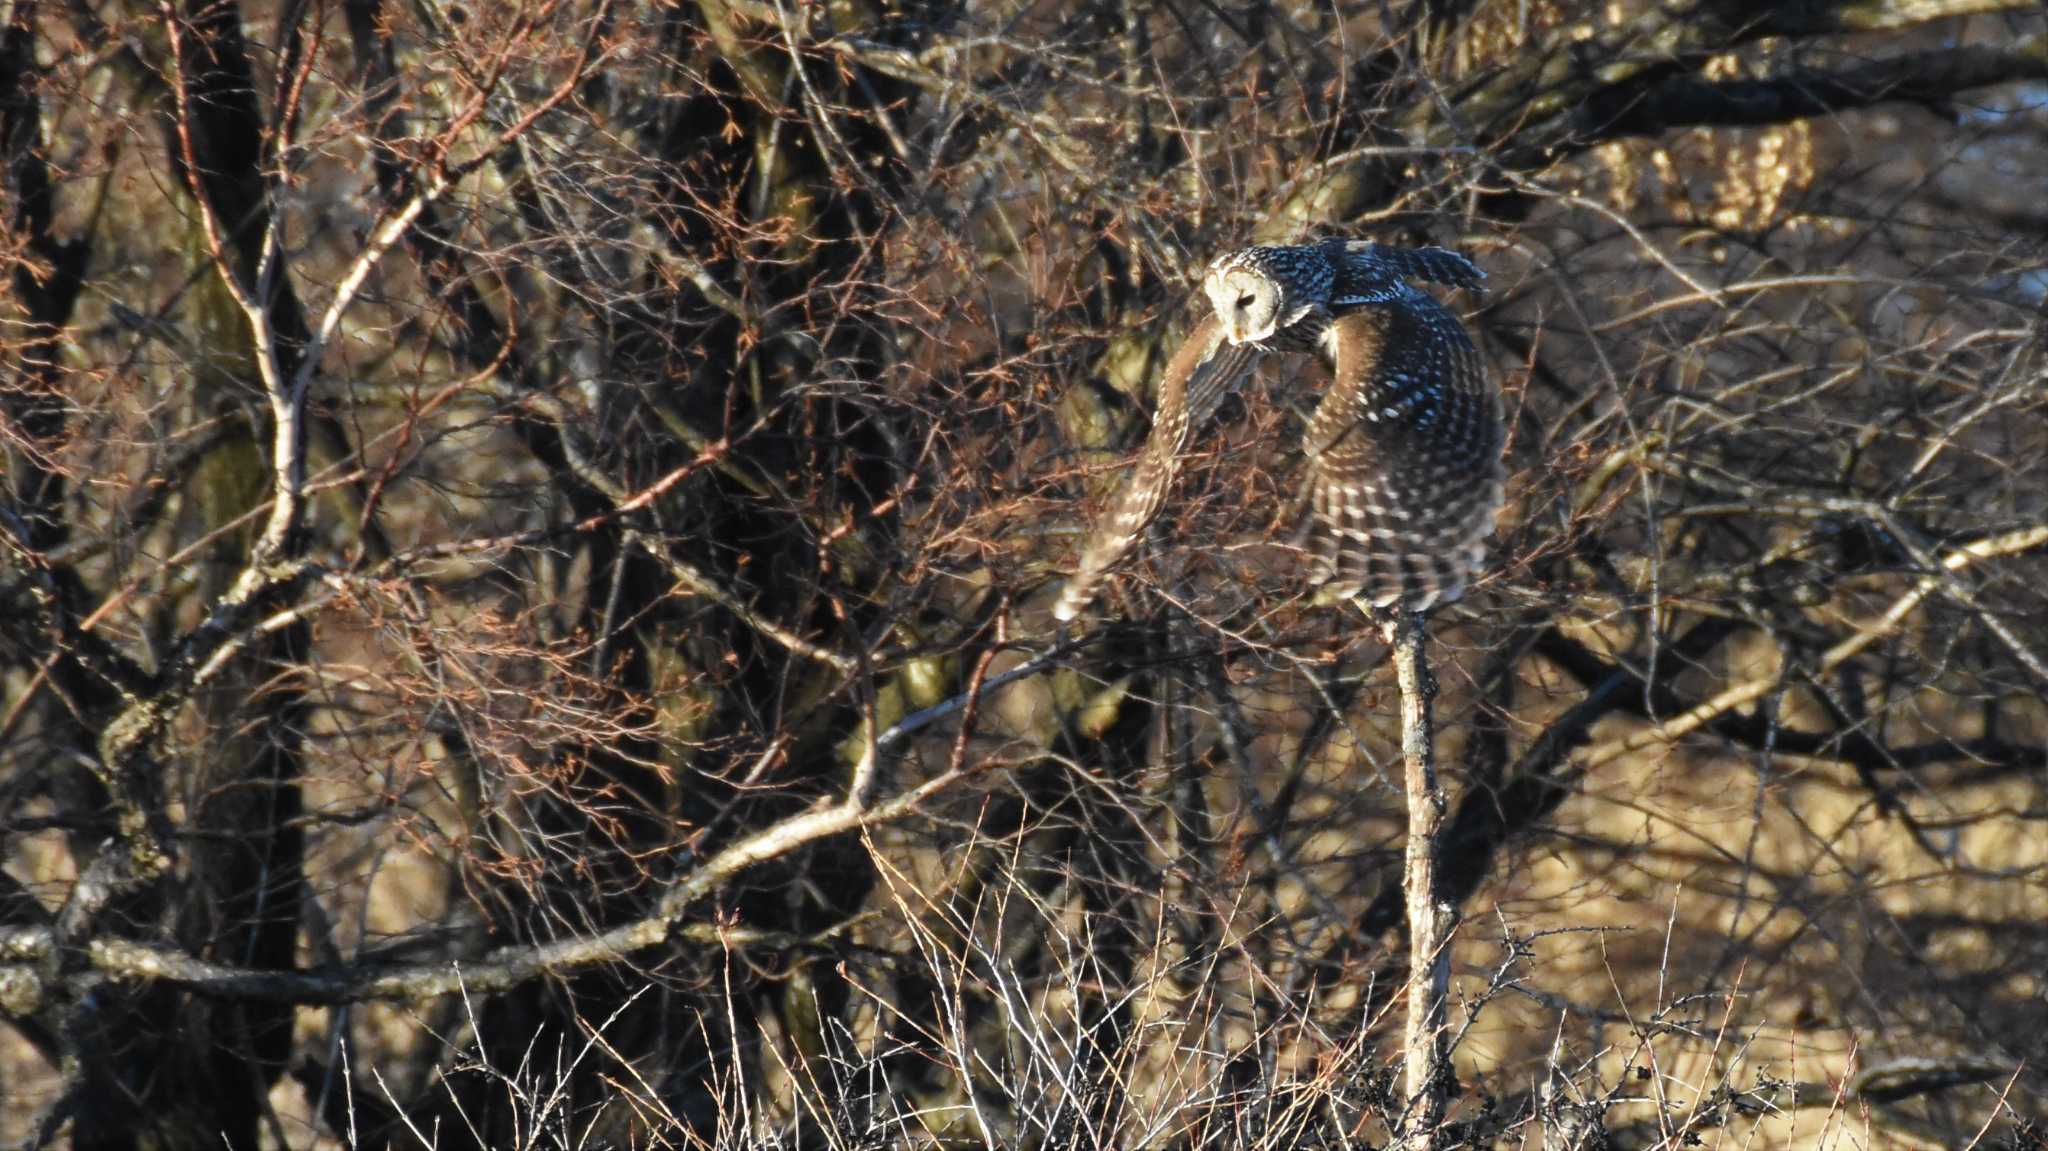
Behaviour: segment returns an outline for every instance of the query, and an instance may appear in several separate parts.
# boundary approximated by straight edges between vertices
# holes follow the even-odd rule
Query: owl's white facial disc
[[[1237,344],[1261,342],[1273,336],[1279,324],[1280,304],[1278,285],[1268,277],[1249,267],[1214,267],[1204,279],[1204,289],[1230,343]]]

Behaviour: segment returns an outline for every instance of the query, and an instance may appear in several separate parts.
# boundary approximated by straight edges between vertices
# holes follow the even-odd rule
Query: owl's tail
[[[1402,604],[1418,613],[1459,600],[1482,564],[1496,514],[1505,499],[1501,475],[1497,468],[1462,490],[1440,491],[1423,501],[1395,489],[1362,485],[1320,487],[1315,493],[1312,510],[1324,529],[1317,536],[1322,583],[1320,598],[1358,599],[1380,609]]]

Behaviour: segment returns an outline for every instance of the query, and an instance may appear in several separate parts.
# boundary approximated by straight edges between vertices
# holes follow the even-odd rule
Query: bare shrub
[[[32,1146],[956,1146],[1250,1151],[1386,1146],[2039,1146],[2045,1122],[2048,426],[2040,352],[2048,23],[2019,0],[1281,5],[352,0],[15,0],[0,49],[7,294],[0,329],[0,1083],[0,1137]],[[1330,232],[1460,248],[1489,271],[1488,293],[1453,297],[1509,398],[1511,483],[1490,567],[1466,601],[1430,620],[1443,808],[1436,879],[1453,914],[1442,1126],[1402,1078],[1406,828],[1394,668],[1363,615],[1312,601],[1290,532],[1316,371],[1268,368],[1201,438],[1167,514],[1078,627],[1048,615],[1076,539],[1141,442],[1157,373],[1191,321],[1190,277],[1223,248]]]

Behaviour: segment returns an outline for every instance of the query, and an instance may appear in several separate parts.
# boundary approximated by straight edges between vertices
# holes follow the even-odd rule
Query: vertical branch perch
[[[1435,771],[1432,706],[1437,686],[1425,660],[1426,631],[1419,613],[1398,607],[1392,617],[1380,620],[1382,635],[1391,646],[1401,699],[1402,745],[1408,812],[1404,882],[1411,954],[1404,1049],[1407,1104],[1403,1147],[1411,1151],[1430,1151],[1445,1113],[1450,1082],[1446,1044],[1446,1008],[1449,986],[1449,939],[1455,916],[1441,888],[1439,858],[1446,802]]]

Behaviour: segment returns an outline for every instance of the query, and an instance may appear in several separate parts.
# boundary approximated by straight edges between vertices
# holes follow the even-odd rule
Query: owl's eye
[[[1239,297],[1236,303],[1237,308],[1241,310],[1246,310],[1250,308],[1255,301],[1255,296],[1251,294],[1244,294]]]

